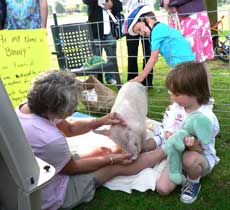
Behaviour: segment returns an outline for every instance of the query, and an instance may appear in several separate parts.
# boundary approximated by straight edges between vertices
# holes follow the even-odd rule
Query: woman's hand
[[[126,123],[122,116],[118,113],[114,112],[112,113],[110,113],[96,120],[99,122],[100,122],[101,125],[110,125],[119,124],[123,126],[126,126]]]
[[[134,161],[130,159],[131,155],[127,153],[121,153],[117,154],[111,154],[106,157],[109,159],[109,164],[112,165],[116,164],[125,165],[129,164],[133,162]]]

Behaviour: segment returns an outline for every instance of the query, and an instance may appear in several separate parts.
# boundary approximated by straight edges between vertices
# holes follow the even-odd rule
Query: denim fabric
[[[117,58],[116,55],[116,39],[111,35],[113,34],[103,35],[102,39],[95,39],[93,40],[97,42],[95,43],[100,43],[98,47],[97,45],[94,50],[95,55],[100,56],[102,56],[103,49],[104,49],[107,57],[107,61],[112,63],[113,64],[111,68],[111,72],[118,72]],[[105,76],[106,81],[107,81],[112,78],[116,78],[117,74],[116,77],[114,74],[110,73],[106,73]],[[101,82],[103,81],[102,76],[102,74],[98,74],[98,78]]]
[[[149,40],[148,38],[144,38],[139,35],[137,36],[132,36],[127,34],[126,36],[126,40],[128,53],[128,75],[127,80],[129,80],[135,78],[138,74],[138,54],[139,40],[141,39],[143,55],[143,64],[142,68],[143,70],[145,66],[149,59],[151,55],[150,45]],[[144,81],[142,83],[143,85],[148,86],[152,86],[153,74],[153,69],[148,75]]]

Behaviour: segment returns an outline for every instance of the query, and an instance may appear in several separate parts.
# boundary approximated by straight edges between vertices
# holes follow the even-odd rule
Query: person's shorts
[[[157,149],[161,148],[165,143],[166,141],[167,140],[160,135],[154,135],[154,137],[153,138],[156,144]]]
[[[203,156],[204,158],[203,168],[202,173],[202,177],[203,177],[210,173],[211,172],[211,168],[207,159],[205,156]]]
[[[96,190],[97,184],[96,179],[96,175],[93,173],[90,173],[86,174],[82,174],[74,175],[70,176],[70,177],[67,188],[63,205],[57,210],[67,210],[71,209],[76,206],[82,203],[88,202],[92,200],[94,196]],[[77,155],[74,155],[76,159],[78,159]]]

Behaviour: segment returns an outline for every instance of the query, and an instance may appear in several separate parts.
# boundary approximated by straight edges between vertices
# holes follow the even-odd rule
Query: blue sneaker
[[[186,181],[185,185],[182,187],[181,198],[180,196],[180,201],[184,203],[189,204],[193,203],[197,198],[199,192],[201,188],[201,186],[200,182],[198,183],[193,183],[189,181]]]

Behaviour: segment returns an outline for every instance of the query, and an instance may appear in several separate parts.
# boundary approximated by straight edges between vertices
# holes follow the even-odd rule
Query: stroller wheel
[[[230,57],[228,52],[222,47],[218,46],[216,46],[215,49],[215,53],[216,57],[225,62],[229,62]]]

